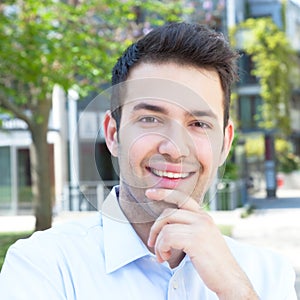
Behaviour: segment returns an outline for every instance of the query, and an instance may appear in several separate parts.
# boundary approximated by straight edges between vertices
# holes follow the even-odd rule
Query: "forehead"
[[[218,118],[223,118],[223,93],[219,77],[217,72],[187,66],[183,66],[172,63],[161,64],[143,63],[132,69],[127,81],[123,83],[123,104],[133,105],[137,100],[160,100],[166,104],[174,104],[188,111],[211,110]]]

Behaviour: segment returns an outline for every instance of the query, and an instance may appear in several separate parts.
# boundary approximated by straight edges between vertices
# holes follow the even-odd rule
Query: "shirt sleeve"
[[[264,273],[264,280],[262,280],[264,287],[262,288],[264,291],[262,294],[261,299],[280,300],[280,299],[289,300],[297,300],[295,288],[295,271],[285,257],[269,252],[269,258],[265,257],[265,268],[262,274]]]
[[[226,237],[225,238],[234,256],[241,267],[247,275],[259,297],[259,299],[266,300],[297,300],[295,288],[295,272],[290,262],[283,256],[278,253],[265,248],[258,247],[238,242]]]
[[[43,247],[37,247],[30,241],[19,241],[9,248],[0,276],[0,296],[2,300],[27,300],[38,299],[48,300],[58,299],[56,300],[66,299],[63,289],[61,277],[59,269],[47,254],[47,250]]]
[[[287,287],[286,288],[286,297],[283,299],[286,300],[296,300],[298,299],[296,294],[295,285],[295,281],[296,277],[294,269],[291,267],[289,263],[286,263],[285,267],[285,271],[284,269],[281,274],[282,279],[283,283],[284,281],[283,286]]]

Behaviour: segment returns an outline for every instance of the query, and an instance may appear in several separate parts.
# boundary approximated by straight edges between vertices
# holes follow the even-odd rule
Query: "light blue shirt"
[[[91,300],[95,299],[116,300],[156,300],[163,299],[180,300],[189,299],[193,300],[218,299],[216,295],[207,288],[195,270],[188,256],[185,257],[178,267],[172,270],[166,262],[161,264],[157,262],[154,255],[147,249],[121,211],[113,191],[105,202],[102,214],[97,214],[86,219],[63,224],[43,232],[38,232],[28,239],[19,241],[10,247],[0,277],[0,299],[5,300],[72,300]],[[229,238],[225,237],[227,244],[238,262],[247,274],[257,292],[262,300],[296,300],[294,285],[295,275],[289,264],[282,258],[275,253],[238,243]]]

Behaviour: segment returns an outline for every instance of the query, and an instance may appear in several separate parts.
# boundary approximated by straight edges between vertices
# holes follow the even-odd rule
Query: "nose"
[[[189,156],[190,154],[190,150],[191,138],[186,128],[183,126],[175,122],[172,122],[172,125],[168,126],[168,130],[165,131],[162,139],[159,145],[159,149],[158,150],[160,154],[168,156],[174,160]]]

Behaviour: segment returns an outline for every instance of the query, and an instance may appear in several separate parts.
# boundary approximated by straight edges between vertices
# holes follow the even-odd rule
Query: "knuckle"
[[[171,239],[171,234],[170,227],[167,225],[163,227],[160,234],[161,236],[161,242],[164,244],[168,244],[166,245],[170,244],[172,237]]]
[[[160,217],[161,219],[165,219],[165,220],[169,217],[176,213],[177,211],[177,209],[171,208],[166,208],[163,212]]]

